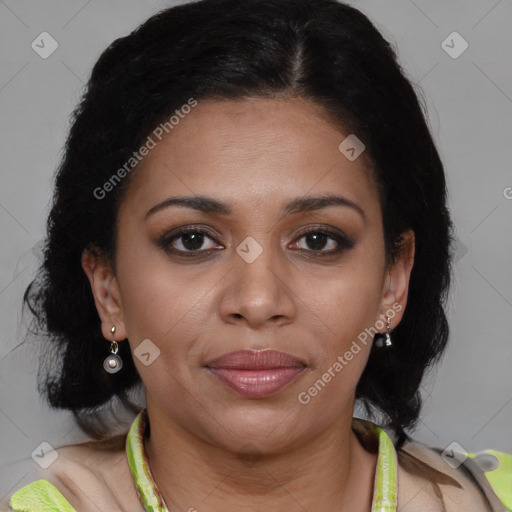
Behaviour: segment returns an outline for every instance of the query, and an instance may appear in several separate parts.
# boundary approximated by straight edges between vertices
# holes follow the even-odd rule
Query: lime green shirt
[[[146,512],[170,512],[153,479],[144,449],[143,438],[148,413],[144,409],[137,416],[131,426],[126,439],[126,454],[131,474],[140,500]],[[378,440],[378,455],[371,512],[396,512],[397,504],[397,455],[392,441],[386,432],[380,427],[374,424],[373,428]],[[10,508],[15,512],[77,512],[55,486],[47,480],[41,479],[25,486],[12,495],[9,504]],[[500,462],[488,468],[488,472],[482,471],[494,491],[507,511],[512,511],[512,455],[492,450],[488,450],[475,454],[466,454],[469,460],[483,454],[491,455]]]

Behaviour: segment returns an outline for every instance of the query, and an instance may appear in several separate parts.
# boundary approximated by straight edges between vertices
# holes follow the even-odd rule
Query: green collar
[[[152,476],[147,459],[145,455],[143,440],[147,417],[147,413],[144,408],[136,417],[127,435],[126,446],[127,457],[131,473],[135,483],[138,495],[147,512],[169,512]],[[397,500],[397,460],[394,446],[390,438],[384,430],[374,424],[373,429],[378,438],[379,446],[377,468],[374,483],[374,493],[371,512],[395,512]]]

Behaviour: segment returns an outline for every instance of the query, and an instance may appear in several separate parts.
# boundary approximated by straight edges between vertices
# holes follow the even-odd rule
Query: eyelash
[[[329,239],[333,239],[338,245],[336,249],[327,251],[321,250],[298,249],[299,252],[306,253],[311,257],[322,257],[333,256],[339,254],[345,250],[351,249],[354,245],[353,241],[344,235],[335,231],[323,228],[311,228],[300,233],[296,239],[297,241],[309,235],[313,234],[326,235]],[[170,247],[173,242],[186,234],[199,234],[204,235],[216,242],[214,234],[205,229],[191,226],[186,228],[181,229],[170,236],[164,236],[159,240],[158,245],[164,249],[168,254],[175,254],[186,257],[197,257],[206,253],[210,253],[218,249],[194,250],[196,251],[187,250],[187,251],[175,249]]]

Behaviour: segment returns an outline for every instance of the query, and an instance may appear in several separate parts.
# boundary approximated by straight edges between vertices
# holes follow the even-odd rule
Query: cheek
[[[361,331],[375,324],[378,318],[382,289],[383,265],[377,263],[376,255],[370,251],[366,251],[366,256],[362,250],[353,254],[339,266],[319,275],[314,276],[303,282],[303,289],[299,292],[302,297],[307,297],[307,304],[329,333],[330,345],[340,349],[358,335]]]
[[[341,410],[352,397],[368,358],[374,335],[372,329],[379,318],[379,309],[382,289],[383,261],[384,253],[380,251],[378,244],[362,247],[359,252],[355,252],[328,275],[317,276],[307,287],[309,291],[306,296],[306,285],[301,293],[308,298],[308,303],[314,313],[311,317],[322,331],[315,335],[318,343],[314,367],[310,375],[300,390],[303,394],[299,402],[315,410],[315,414],[325,422],[331,413],[323,409],[326,403],[331,403],[333,411]]]
[[[203,285],[194,287],[176,275],[170,276],[159,272],[158,268],[152,267],[149,272],[142,270],[123,287],[122,295],[123,299],[123,313],[129,339],[136,344],[142,339],[149,338],[163,350],[167,349],[174,340],[181,340],[185,343],[187,338],[193,338],[193,330],[202,325],[201,321],[206,313],[206,304],[204,299],[207,289]]]
[[[345,410],[353,400],[357,384],[366,365],[374,337],[365,330],[374,325],[378,315],[378,295],[376,285],[372,284],[367,274],[363,284],[358,273],[354,272],[348,277],[331,281],[331,285],[321,294],[316,295],[315,315],[322,320],[323,330],[316,338],[318,343],[314,365],[309,376],[299,390],[297,399],[300,404],[308,408],[310,416],[315,418],[315,422],[319,427],[333,420],[340,411]]]
[[[200,320],[204,314],[204,297],[207,291],[207,283],[202,283],[199,287],[197,282],[192,283],[185,272],[180,272],[177,266],[173,266],[153,248],[149,247],[147,241],[143,244],[131,244],[130,250],[122,250],[123,246],[121,241],[117,264],[117,275],[123,308],[123,315],[132,351],[144,340],[148,339],[158,347],[162,359],[167,365],[178,359],[179,352],[186,350],[186,339],[194,339],[194,329],[203,324]],[[173,353],[176,357],[170,358]]]
[[[126,328],[135,366],[147,390],[164,403],[170,395],[177,397],[182,395],[184,383],[190,383],[192,370],[186,362],[189,358],[193,340],[200,336],[200,326],[204,325],[204,310],[200,305],[198,294],[183,289],[180,282],[172,279],[153,279],[147,274],[141,273],[142,279],[133,280],[124,290],[126,299],[123,305]],[[141,355],[145,353],[150,353],[148,365]],[[153,267],[153,271],[158,271]]]

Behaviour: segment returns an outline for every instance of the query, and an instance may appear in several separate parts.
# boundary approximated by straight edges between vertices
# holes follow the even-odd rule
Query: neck
[[[314,438],[300,443],[287,451],[264,453],[248,448],[244,454],[236,453],[199,437],[176,423],[148,400],[147,407],[151,430],[149,439],[145,439],[145,448],[150,467],[157,486],[170,510],[183,510],[217,512],[242,509],[252,512],[283,512],[311,510],[368,512],[371,508],[377,456],[365,450],[352,430],[352,412],[340,415],[339,419]]]

